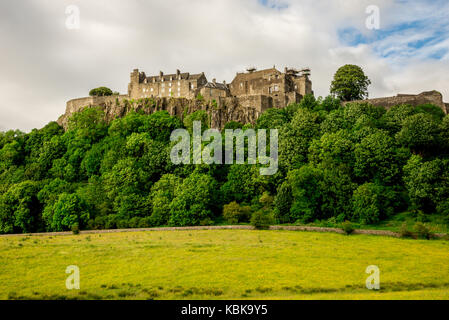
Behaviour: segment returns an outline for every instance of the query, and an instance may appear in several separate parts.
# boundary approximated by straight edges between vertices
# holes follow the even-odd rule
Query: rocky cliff
[[[118,117],[122,117],[131,111],[142,111],[148,115],[157,111],[165,110],[171,115],[178,116],[182,119],[188,114],[192,113],[198,110],[204,110],[210,115],[210,124],[211,128],[223,129],[226,123],[230,121],[237,121],[244,124],[249,123],[254,124],[257,119],[263,111],[250,106],[250,101],[244,104],[237,98],[229,97],[217,99],[219,101],[205,101],[196,99],[174,98],[148,98],[136,100],[129,99],[128,95],[122,95],[118,96],[98,97],[90,97],[71,100],[67,102],[66,110],[65,114],[58,119],[58,123],[67,130],[68,120],[73,113],[81,111],[86,107],[100,107],[104,110],[106,119],[109,122]],[[268,104],[264,109],[269,108]]]

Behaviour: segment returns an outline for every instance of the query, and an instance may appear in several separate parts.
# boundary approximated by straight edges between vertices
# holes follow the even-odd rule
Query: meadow
[[[198,231],[173,231],[127,232],[57,236],[0,236],[0,299],[346,299],[449,299],[449,242],[442,240],[416,240],[364,235],[345,236],[339,234],[283,231],[228,230],[202,230]],[[364,270],[370,265],[377,265],[380,270],[380,291],[368,290],[364,284],[368,275]],[[80,290],[67,290],[65,268],[73,264],[80,268]]]

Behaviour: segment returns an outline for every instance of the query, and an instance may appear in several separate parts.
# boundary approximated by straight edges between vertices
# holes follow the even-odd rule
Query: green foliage
[[[449,160],[436,159],[431,161],[424,161],[422,157],[417,155],[413,155],[404,167],[404,181],[412,204],[414,208],[420,209],[427,213],[433,213],[437,208],[445,213],[447,213],[443,211],[446,206],[447,200],[449,197],[449,172],[447,169],[449,166]]]
[[[70,230],[76,223],[80,229],[95,229],[164,226],[210,225],[227,219],[231,223],[249,222],[251,212],[257,212],[257,222],[268,216],[278,223],[310,222],[337,225],[346,220],[364,224],[378,223],[398,212],[407,210],[418,213],[416,219],[429,222],[429,217],[436,216],[445,224],[449,219],[449,116],[444,116],[436,106],[426,105],[415,107],[404,105],[393,107],[387,110],[364,103],[349,103],[343,106],[337,97],[318,98],[308,95],[299,103],[294,103],[283,109],[269,109],[262,113],[255,125],[229,121],[224,129],[279,129],[279,171],[273,176],[260,176],[259,165],[173,165],[169,157],[171,146],[170,135],[174,129],[186,127],[191,133],[193,121],[201,121],[203,131],[209,128],[210,118],[205,110],[182,114],[183,121],[165,111],[157,111],[149,115],[135,111],[107,123],[101,107],[86,108],[69,119],[67,132],[55,122],[25,134],[19,131],[0,132],[0,233]],[[149,99],[139,103],[155,104]]]
[[[191,135],[193,131],[193,122],[196,121],[200,121],[201,123],[201,132],[203,132],[209,128],[209,116],[205,110],[198,110],[186,116],[183,121],[184,125],[190,133]]]
[[[242,206],[237,203],[238,202],[233,201],[233,202],[223,206],[223,216],[227,221],[227,222],[231,224],[235,224],[243,222],[248,222],[251,216],[251,208],[248,206]]]
[[[394,207],[395,193],[388,188],[372,183],[367,183],[360,186],[355,190],[352,198],[353,208],[353,220],[365,224],[374,224],[379,222],[394,213]]]
[[[339,98],[343,101],[363,100],[368,97],[368,87],[371,83],[371,82],[360,67],[355,65],[345,65],[337,70],[335,74],[331,85],[330,92]]]
[[[166,174],[152,187],[151,191],[150,200],[151,198],[152,215],[151,217],[153,222],[157,225],[167,225],[169,221],[170,217],[170,204],[173,200],[175,196],[175,192],[177,188],[181,185],[182,181],[180,178],[172,174]]]
[[[414,230],[418,238],[423,239],[427,239],[427,240],[431,239],[433,235],[429,228],[424,224],[421,222],[417,222],[414,226]]]
[[[279,187],[276,195],[274,201],[274,217],[278,222],[283,223],[295,222],[290,219],[290,211],[293,201],[293,199],[291,187],[288,181],[284,181]]]
[[[353,233],[355,229],[353,225],[350,221],[346,221],[344,222],[343,222],[341,226],[342,226],[342,228],[346,235],[349,235]]]
[[[251,221],[250,222],[253,227],[258,230],[268,229],[274,222],[274,220],[270,212],[268,211],[262,210],[258,210],[253,213],[251,217]]]
[[[419,114],[412,115],[403,120],[401,130],[397,133],[396,138],[402,145],[412,150],[412,152],[419,154],[438,147],[440,130],[440,126],[437,120],[430,114],[418,113]]]
[[[115,93],[112,90],[106,87],[100,87],[90,90],[89,95],[90,96],[111,96]]]
[[[169,224],[173,226],[179,226],[198,225],[203,220],[212,216],[213,212],[212,213],[213,206],[217,199],[213,196],[216,189],[216,181],[208,175],[197,172],[194,172],[188,177],[182,183],[175,191],[175,196],[173,200],[170,204],[170,217]]]
[[[74,194],[62,193],[58,199],[55,203],[53,207],[53,215],[51,224],[52,230],[57,231],[62,231],[71,230],[74,225],[76,225],[80,228],[84,227],[89,219],[89,211],[86,204],[78,195]]]

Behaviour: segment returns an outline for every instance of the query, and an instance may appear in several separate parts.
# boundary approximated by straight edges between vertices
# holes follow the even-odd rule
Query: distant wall
[[[433,104],[440,107],[447,115],[449,113],[448,104],[444,103],[442,94],[437,91],[431,91],[429,92],[424,92],[420,94],[416,95],[406,94],[399,94],[394,97],[390,97],[370,99],[365,100],[361,101],[353,101],[356,102],[367,102],[373,105],[378,106],[385,107],[387,110],[396,105],[407,104],[411,105],[416,106],[424,104]],[[348,102],[344,103],[347,104]]]

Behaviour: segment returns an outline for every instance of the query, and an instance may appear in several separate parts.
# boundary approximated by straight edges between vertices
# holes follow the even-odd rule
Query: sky
[[[373,83],[369,88],[369,97],[391,96],[401,93],[416,93],[438,89],[449,103],[449,0],[190,0],[57,0],[2,0],[0,6],[0,131],[19,129],[27,132],[34,128],[40,128],[64,114],[66,101],[74,98],[87,96],[90,89],[100,86],[106,86],[121,93],[126,93],[131,70],[138,68],[148,75],[157,74],[161,70],[167,73],[175,73],[176,69],[193,73],[205,72],[208,79],[231,82],[235,75],[252,65],[260,69],[275,67],[282,71],[285,67],[310,68],[315,96],[327,96],[332,78],[337,69],[344,64],[356,64],[362,67]]]

